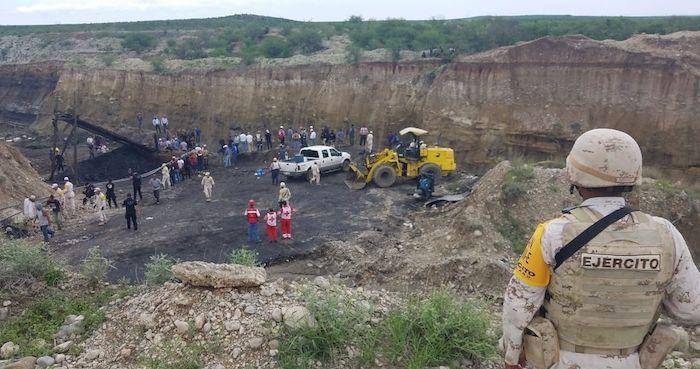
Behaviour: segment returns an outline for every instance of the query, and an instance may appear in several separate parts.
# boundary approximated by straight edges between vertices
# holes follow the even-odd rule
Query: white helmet
[[[595,188],[621,186],[632,186],[640,183],[642,176],[642,157],[641,150],[636,141],[626,133],[612,129],[594,129],[584,133],[576,140],[566,161],[566,168],[569,181],[575,185],[586,188]]]
[[[282,188],[286,187],[286,186],[285,182],[280,182],[279,186]]]
[[[64,181],[69,181],[69,177],[64,177]]]

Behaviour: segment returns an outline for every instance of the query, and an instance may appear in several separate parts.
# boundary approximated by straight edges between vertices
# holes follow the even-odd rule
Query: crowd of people
[[[278,209],[269,208],[262,213],[255,206],[255,200],[249,200],[249,207],[244,211],[248,224],[248,242],[260,242],[257,224],[264,219],[269,243],[278,241],[278,222],[282,239],[292,239],[291,219],[296,210],[291,204],[291,192],[284,182],[279,181],[280,168],[279,161],[288,159],[290,150],[295,153],[304,147],[322,144],[335,147],[353,146],[358,142],[367,154],[373,151],[374,139],[373,132],[365,125],[356,130],[354,123],[345,128],[335,130],[326,125],[318,133],[313,126],[295,128],[282,126],[274,134],[267,128],[256,132],[241,130],[231,131],[228,140],[221,140],[218,152],[222,158],[222,164],[225,168],[234,166],[240,154],[267,151],[279,146],[279,155],[273,159],[267,168],[271,176],[273,185],[279,186]],[[146,182],[153,196],[153,204],[160,204],[161,192],[197,175],[201,176],[201,185],[205,201],[212,202],[215,180],[208,171],[210,155],[206,144],[202,144],[202,132],[200,128],[171,130],[167,114],[154,114],[152,119],[154,144],[157,151],[173,153],[171,159],[160,166],[159,175],[154,175]],[[62,229],[65,220],[74,217],[79,211],[94,211],[98,226],[108,222],[107,209],[120,208],[114,183],[110,178],[104,186],[104,190],[88,182],[83,188],[84,197],[81,205],[76,206],[74,184],[65,176],[63,185],[53,184],[51,196],[44,202],[39,202],[34,195],[24,200],[24,214],[26,220],[40,229],[46,242],[57,232]],[[128,169],[132,190],[121,203],[124,209],[127,229],[138,230],[139,204],[143,202],[143,179],[141,173]],[[107,141],[97,135],[86,140],[92,158],[96,152],[106,152]],[[51,152],[59,170],[63,170],[63,159],[58,149]],[[320,168],[312,165],[312,183],[320,184]],[[136,120],[138,129],[143,130],[143,114],[138,112]]]

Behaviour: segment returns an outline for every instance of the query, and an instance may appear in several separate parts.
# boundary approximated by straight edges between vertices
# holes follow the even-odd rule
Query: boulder
[[[219,288],[244,287],[254,287],[262,285],[266,280],[266,272],[264,268],[258,267],[250,267],[234,264],[219,264],[197,261],[179,263],[171,267],[171,269],[175,277],[186,283],[196,286]]]
[[[314,327],[316,323],[314,319],[307,308],[302,306],[293,306],[284,309],[282,313],[283,317],[283,323],[292,328],[298,328],[306,326]]]
[[[672,351],[688,352],[689,348],[689,335],[687,331],[681,327],[675,326],[671,328],[675,331],[679,338],[679,340],[674,347]]]
[[[64,353],[66,352],[72,347],[73,343],[72,341],[67,341],[65,342],[60,344],[53,347],[53,351],[59,353]]]
[[[5,343],[0,347],[0,358],[5,359],[11,358],[12,357],[16,355],[19,351],[19,346],[10,341]]]
[[[46,368],[54,364],[55,362],[54,358],[49,356],[45,356],[37,359],[36,364],[40,369]]]
[[[25,357],[17,361],[6,365],[1,369],[33,369],[35,368],[36,360],[38,360],[34,357]]]

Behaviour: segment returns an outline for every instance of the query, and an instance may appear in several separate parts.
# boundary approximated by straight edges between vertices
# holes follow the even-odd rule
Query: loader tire
[[[378,187],[383,188],[390,187],[395,183],[396,179],[396,173],[395,169],[391,166],[387,165],[380,165],[376,170],[373,177],[373,181]]]
[[[441,176],[441,169],[437,164],[431,163],[427,163],[420,167],[419,172],[419,174],[430,174],[432,175],[435,182],[439,181],[438,180]]]
[[[347,159],[343,162],[342,167],[342,171],[347,172],[351,171],[350,170],[350,160]]]

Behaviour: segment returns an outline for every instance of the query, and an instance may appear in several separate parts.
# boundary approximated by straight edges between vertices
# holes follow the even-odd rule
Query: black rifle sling
[[[553,270],[555,270],[584,246],[609,226],[634,211],[632,208],[625,206],[609,214],[597,221],[578,235],[568,243],[555,255],[556,265]]]

